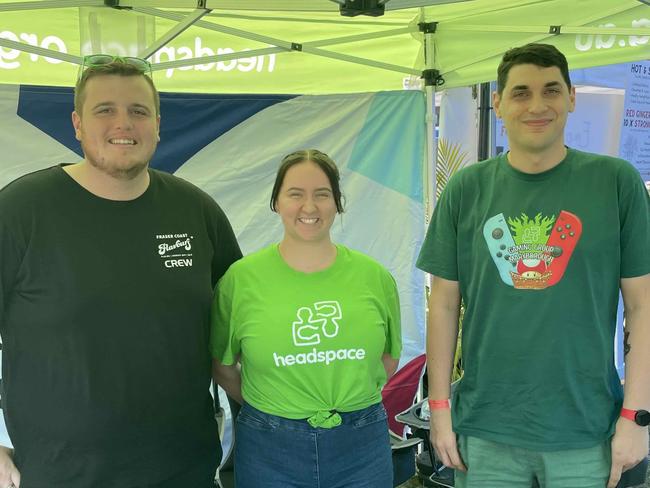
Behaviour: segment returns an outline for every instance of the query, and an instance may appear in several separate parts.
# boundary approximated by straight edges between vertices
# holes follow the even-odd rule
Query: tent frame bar
[[[578,26],[560,26],[538,25],[523,25],[513,26],[501,25],[483,26],[466,24],[468,25],[448,26],[445,27],[445,32],[494,32],[551,34],[555,35],[562,34],[581,34],[630,35],[638,36],[641,35],[650,35],[650,28],[610,27]]]
[[[619,14],[636,7],[617,7],[607,11],[598,15],[591,15],[575,22],[576,26],[560,26],[560,34],[548,34],[553,31],[550,26],[539,27],[539,31],[535,27],[535,30],[528,30],[522,26],[519,28],[510,28],[501,32],[532,32],[534,35],[526,39],[518,41],[520,45],[535,42],[541,42],[556,35],[571,34],[595,34],[614,35],[619,32],[623,35],[643,35],[644,33],[650,35],[650,29],[646,28],[623,28],[597,27],[585,26],[585,24],[597,21],[609,16]],[[501,55],[504,51],[503,46],[499,47],[490,51],[484,52],[479,56],[463,60],[463,62],[450,66],[445,72],[450,72],[464,68],[478,62],[483,61],[492,57]],[[444,26],[445,31],[462,30],[469,30],[470,25],[467,25],[467,29],[464,29],[462,25]],[[494,27],[487,29],[481,26],[481,30],[489,33]],[[442,73],[443,79],[445,73]]]
[[[402,35],[419,31],[417,26],[406,27],[300,43],[283,40],[206,21],[200,19],[212,10],[205,8],[198,8],[188,15],[147,7],[135,7],[129,9],[135,12],[179,22],[175,26],[140,53],[141,57],[148,58],[170,41],[193,25],[236,37],[271,45],[272,47],[211,56],[192,58],[152,64],[152,70],[156,71],[202,64],[296,51],[355,64],[421,77],[422,72],[413,68],[344,54],[322,49],[320,47]],[[23,10],[37,8],[94,7],[108,7],[103,0],[56,0],[39,2],[17,2],[0,5],[0,11]],[[0,46],[71,63],[81,65],[83,57],[0,38]],[[123,8],[118,1],[110,2],[114,8]],[[152,1],[134,2],[139,4],[156,3]],[[202,0],[198,0],[200,4],[206,4]],[[165,3],[157,0],[158,4]]]
[[[218,9],[231,10],[251,10],[251,8],[242,7],[236,0],[232,1],[216,0],[112,0],[112,3],[118,5],[122,8],[144,8],[148,7],[161,8],[205,8],[214,10]],[[471,0],[390,0],[385,3],[385,11],[424,7],[445,4],[466,2]],[[305,8],[300,0],[293,0],[293,2],[283,2],[287,5],[280,7],[275,7],[273,11],[289,11],[294,12],[299,11],[308,12],[331,12],[340,10],[338,2],[334,0],[323,0],[321,4],[310,8]]]
[[[316,41],[310,41],[302,44],[312,47],[330,46],[339,44],[352,43],[360,41],[371,40],[395,36],[417,32],[417,29],[410,27],[405,27],[403,28],[398,28],[384,31],[380,31],[363,34],[345,36],[334,38],[324,39]]]
[[[82,57],[49,49],[47,49],[29,44],[13,41],[12,40],[0,37],[0,46],[10,49],[13,49],[45,57],[59,60],[65,62],[81,65],[83,61]]]
[[[288,52],[291,47],[291,43],[270,37],[239,29],[201,20],[197,20],[194,24],[195,26],[221,33],[276,46],[285,48]],[[184,19],[183,15],[175,12],[165,11],[159,9],[147,7],[134,7],[132,11],[175,21],[180,21]]]
[[[174,27],[172,28],[166,33],[155,41],[152,45],[148,46],[141,52],[138,54],[144,59],[148,58],[161,48],[171,41],[194,24],[205,15],[210,12],[210,10],[204,9],[197,9],[189,14]]]
[[[206,21],[197,20],[193,25],[229,35],[274,46],[272,51],[264,51],[264,54],[287,52],[299,50],[302,52],[352,63],[406,74],[420,76],[422,71],[407,67],[353,56],[321,49],[316,46],[331,45],[401,35],[417,31],[417,26],[394,29],[382,32],[375,32],[363,34],[303,43],[287,41]],[[258,56],[262,50],[255,51],[240,51],[236,53],[186,59],[153,64],[152,69],[157,70],[184,67],[214,62],[251,57],[256,51]],[[176,13],[150,8],[143,8],[137,7],[133,11],[170,20],[183,20],[183,15]]]
[[[184,60],[179,60],[156,63],[152,63],[152,71],[157,71],[171,69],[188,66],[228,61],[245,58],[249,58],[257,56],[271,55],[288,51],[284,48],[272,47],[254,50],[233,52],[233,53],[222,54],[210,56],[205,56],[198,58],[191,58]],[[188,61],[193,61],[189,63]]]

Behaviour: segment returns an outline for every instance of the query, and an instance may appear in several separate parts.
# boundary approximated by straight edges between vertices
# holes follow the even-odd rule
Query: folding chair
[[[396,415],[412,406],[416,399],[426,362],[426,356],[423,354],[411,360],[396,372],[388,381],[382,390],[382,402],[387,413],[393,458],[394,486],[399,485],[415,475],[415,446],[423,440],[418,437],[407,437],[406,432],[406,425],[395,420]]]

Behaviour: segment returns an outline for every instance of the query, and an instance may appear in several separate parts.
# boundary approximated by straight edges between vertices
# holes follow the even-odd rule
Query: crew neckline
[[[144,200],[152,191],[152,187],[154,184],[154,177],[150,168],[146,168],[149,174],[149,183],[145,191],[134,199],[126,200],[116,200],[99,196],[90,191],[78,182],[69,174],[64,169],[64,167],[75,163],[59,163],[54,167],[60,175],[71,187],[76,188],[78,192],[87,196],[97,201],[104,202],[116,205],[126,205],[138,202]]]
[[[330,272],[339,267],[342,260],[342,247],[338,244],[334,243],[336,250],[336,255],[334,261],[327,267],[318,271],[306,272],[297,270],[288,264],[283,257],[279,249],[279,242],[273,245],[274,254],[282,265],[282,267],[299,276],[320,276]]]
[[[569,165],[574,156],[575,152],[573,149],[565,146],[567,150],[565,157],[555,166],[545,171],[538,173],[527,173],[513,167],[508,160],[508,152],[504,152],[498,156],[500,166],[509,174],[519,179],[529,181],[538,181],[545,180],[565,170]]]

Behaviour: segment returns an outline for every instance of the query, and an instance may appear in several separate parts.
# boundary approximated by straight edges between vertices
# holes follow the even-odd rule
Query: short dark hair
[[[516,47],[509,50],[505,53],[497,70],[497,91],[500,96],[506,85],[510,69],[514,66],[522,64],[531,64],[542,67],[558,67],[569,89],[571,84],[567,59],[555,46],[549,44],[531,43],[520,47]]]
[[[312,162],[318,166],[325,174],[329,181],[338,213],[344,212],[340,187],[340,176],[339,171],[335,163],[327,154],[315,149],[307,149],[293,152],[285,156],[282,160],[278,170],[272,191],[270,202],[270,207],[272,211],[276,212],[276,204],[283,181],[288,170],[295,165],[304,162]]]
[[[153,94],[156,116],[160,116],[160,99],[159,94],[151,78],[144,73],[137,67],[130,64],[119,61],[113,61],[113,62],[96,66],[91,66],[85,69],[76,84],[74,91],[74,109],[80,116],[84,101],[85,89],[87,82],[94,77],[114,75],[126,77],[137,76],[143,77],[151,88]]]

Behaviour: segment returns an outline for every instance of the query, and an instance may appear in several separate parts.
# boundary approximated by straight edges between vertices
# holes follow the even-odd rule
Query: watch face
[[[646,426],[650,425],[650,412],[649,412],[645,410],[638,410],[635,416],[635,421],[638,425],[642,426]]]

